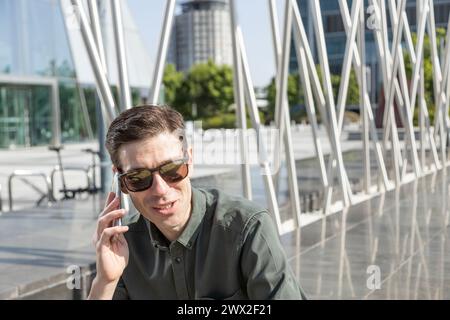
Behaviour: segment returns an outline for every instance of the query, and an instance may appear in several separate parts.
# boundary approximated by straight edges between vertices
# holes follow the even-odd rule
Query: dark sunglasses
[[[163,180],[168,183],[175,183],[180,181],[187,177],[188,173],[188,169],[187,158],[183,158],[166,163],[156,168],[152,169],[144,168],[134,169],[119,175],[123,192],[129,191],[133,192],[137,192],[145,190],[151,187],[153,182],[153,173],[157,171]],[[123,190],[125,186],[127,190]]]

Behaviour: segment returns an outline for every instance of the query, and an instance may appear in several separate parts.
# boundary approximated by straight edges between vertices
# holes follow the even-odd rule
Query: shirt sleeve
[[[128,292],[124,283],[122,277],[121,277],[117,285],[112,299],[115,300],[129,300],[130,298]]]
[[[306,298],[297,280],[289,266],[277,232],[271,218],[267,212],[262,212],[253,216],[246,225],[244,231],[241,258],[241,268],[244,281],[246,285],[247,294],[250,299],[274,299],[297,300]]]

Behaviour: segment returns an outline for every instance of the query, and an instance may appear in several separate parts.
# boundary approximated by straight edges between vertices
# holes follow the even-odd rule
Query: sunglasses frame
[[[186,176],[177,182],[184,180],[189,174],[189,165],[188,163],[189,157],[182,157],[184,158],[175,159],[168,162],[164,163],[157,167],[152,169],[146,168],[138,168],[130,170],[127,172],[119,174],[118,176],[121,186],[123,192],[140,192],[148,189],[152,187],[153,181],[153,177],[152,177],[154,172],[158,172],[161,176],[163,180],[167,183],[167,182],[160,173],[160,169],[165,166],[174,162],[182,161],[185,166],[186,164]],[[152,183],[146,188],[141,190],[135,191],[129,190],[129,189],[126,183],[122,178],[128,174],[137,170],[146,170],[150,172],[151,180],[152,178]]]

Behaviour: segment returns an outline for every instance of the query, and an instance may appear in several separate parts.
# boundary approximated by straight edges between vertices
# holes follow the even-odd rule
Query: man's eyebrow
[[[158,168],[175,160],[179,158],[170,158],[172,159],[165,160],[161,162],[160,163],[160,164],[151,168],[145,167],[134,167],[130,168],[127,172],[134,170],[141,169],[152,169],[150,170],[157,168]]]

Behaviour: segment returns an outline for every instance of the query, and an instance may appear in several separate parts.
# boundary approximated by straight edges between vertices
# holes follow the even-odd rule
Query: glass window
[[[40,0],[36,1],[26,0],[19,1],[13,0],[0,0],[0,73],[10,73],[20,75],[58,75],[58,68],[64,64],[73,70],[69,47],[61,14],[58,1]],[[73,75],[72,71],[61,76]]]
[[[88,133],[85,119],[80,104],[80,97],[78,89],[74,82],[70,81],[59,82],[60,107],[61,121],[61,134],[62,142],[72,141],[82,141],[88,139]],[[90,114],[95,116],[95,112]]]
[[[27,146],[35,146],[49,143],[52,136],[52,125],[51,103],[50,99],[51,95],[51,87],[47,86],[35,86],[4,84],[0,86],[0,147]]]

